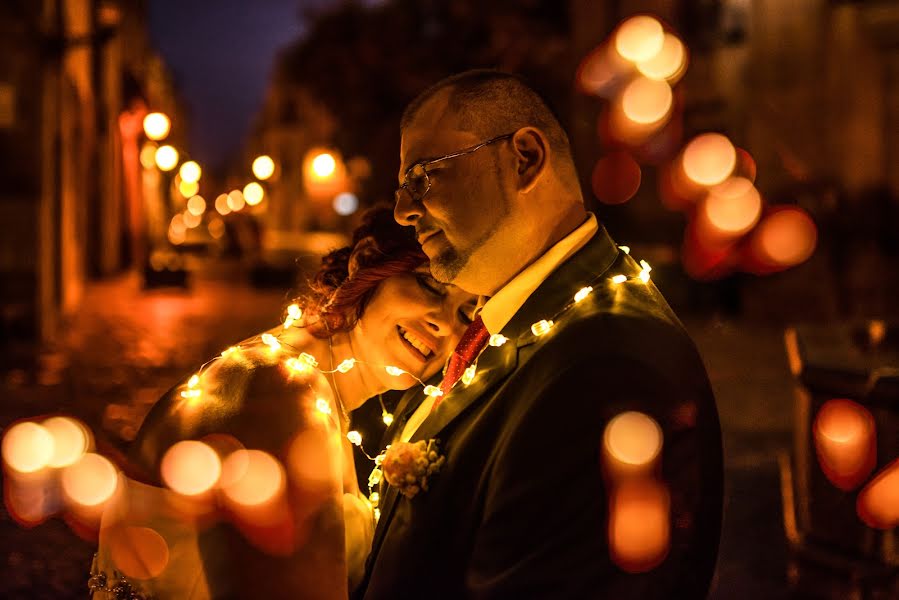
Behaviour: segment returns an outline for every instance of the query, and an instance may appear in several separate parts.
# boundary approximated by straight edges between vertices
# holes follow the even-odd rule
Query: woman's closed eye
[[[447,290],[445,285],[437,281],[431,276],[425,273],[416,273],[416,280],[422,289],[438,298],[444,298],[447,294]]]

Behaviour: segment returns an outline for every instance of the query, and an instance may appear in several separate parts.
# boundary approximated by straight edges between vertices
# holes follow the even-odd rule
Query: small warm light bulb
[[[226,357],[232,354],[238,350],[239,350],[240,346],[231,346],[222,352],[221,355],[222,357]]]
[[[346,359],[339,364],[336,370],[341,373],[346,373],[352,369],[355,365],[355,359],[351,358],[350,359]]]
[[[354,430],[347,433],[347,438],[353,445],[360,446],[362,442],[362,438],[361,434],[357,431]]]
[[[309,367],[314,368],[318,367],[318,362],[315,357],[307,353],[303,352],[298,357],[300,361]]]
[[[501,334],[492,334],[490,337],[488,342],[490,346],[497,347],[501,346],[510,340]]]
[[[261,341],[268,346],[269,346],[270,350],[274,352],[280,350],[281,346],[280,342],[271,334],[267,333],[263,333],[261,337]]]
[[[466,368],[462,375],[461,379],[464,385],[469,385],[473,380],[475,376],[476,372],[476,364],[473,364]]]
[[[381,513],[380,509],[376,508],[374,508],[373,513],[374,519],[376,522],[379,521]]]
[[[551,320],[542,320],[532,324],[531,329],[532,333],[536,336],[542,336],[548,333],[555,323]]]
[[[183,398],[188,399],[196,398],[200,396],[202,392],[198,389],[190,389],[186,390],[182,390],[179,395]]]
[[[578,303],[585,299],[593,290],[592,286],[587,286],[582,288],[578,291],[574,297],[574,302]]]
[[[383,421],[385,425],[389,426],[393,423],[394,417],[392,414],[385,412],[383,413],[382,414],[382,421]]]
[[[198,374],[193,374],[190,378],[188,382],[188,386],[189,388],[193,388],[197,387],[198,384],[200,379]]]
[[[386,366],[385,369],[387,373],[393,376],[400,376],[405,374],[405,371],[397,367],[393,366]]]
[[[375,507],[379,504],[380,496],[378,492],[372,492],[369,496],[369,500],[373,507]]]
[[[376,466],[371,472],[368,479],[369,487],[373,487],[377,485],[381,482],[382,478],[382,473],[381,469]]]
[[[322,413],[328,415],[332,415],[332,410],[330,406],[327,401],[322,398],[318,398],[316,401],[316,409]]]
[[[302,311],[298,303],[294,303],[288,306],[287,311],[289,316],[296,320],[300,319],[302,315]]]
[[[650,278],[649,274],[652,269],[648,263],[647,264],[645,260],[641,260],[640,263],[642,269],[638,276],[644,283],[648,282]]]
[[[425,395],[432,397],[438,397],[444,395],[440,388],[432,385],[427,385],[424,389]]]
[[[626,254],[630,254],[630,250],[629,246],[623,245],[619,245],[618,248],[623,252]]]
[[[627,279],[626,275],[620,274],[612,277],[611,280],[613,283],[618,284],[625,282]]]

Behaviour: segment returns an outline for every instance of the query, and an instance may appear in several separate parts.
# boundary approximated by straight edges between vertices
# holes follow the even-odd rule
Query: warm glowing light
[[[394,366],[386,366],[385,369],[387,373],[393,376],[401,376],[406,373],[404,370]]]
[[[359,446],[362,442],[362,438],[361,434],[357,431],[354,430],[347,433],[347,439],[354,445]]]
[[[630,253],[630,247],[625,245],[619,245],[618,247],[620,250],[621,251],[629,255]]]
[[[257,182],[249,182],[243,189],[243,195],[247,204],[251,206],[255,206],[262,202],[264,195],[264,190],[261,184]]]
[[[252,164],[252,170],[255,177],[260,180],[267,180],[273,175],[275,168],[275,164],[271,157],[265,155],[261,155],[254,160]]]
[[[670,499],[667,491],[662,484],[646,479],[627,482],[619,486],[612,492],[609,503],[609,549],[612,560],[623,570],[633,573],[648,571],[662,562],[667,554],[670,543]]]
[[[35,472],[48,466],[55,455],[54,439],[51,433],[45,427],[32,422],[22,422],[8,428],[4,435],[2,443],[2,454],[5,464],[16,471],[23,473]]]
[[[812,255],[815,249],[817,240],[817,229],[814,223],[805,211],[797,207],[791,207],[770,214],[764,218],[757,228],[757,246],[766,260],[777,266],[793,266],[802,263]]]
[[[118,474],[112,463],[104,457],[94,453],[86,453],[77,462],[63,469],[61,477],[61,485],[64,492],[70,500],[80,505],[90,507],[97,506],[109,500],[115,491],[118,480]]]
[[[202,221],[202,216],[194,214],[186,210],[182,215],[182,217],[184,224],[188,229],[192,229],[200,225]]]
[[[626,276],[622,274],[619,274],[612,277],[611,280],[613,283],[618,284],[625,282],[627,280],[627,276]]]
[[[542,320],[531,325],[531,329],[532,333],[536,336],[542,336],[546,334],[550,331],[554,324],[553,320]]]
[[[216,452],[205,443],[193,440],[187,440],[176,443],[167,450],[161,461],[160,471],[163,482],[175,492],[189,496],[201,494],[209,490],[216,485],[221,474],[221,462]]]
[[[181,166],[179,170],[179,174],[183,182],[194,183],[198,182],[201,177],[202,171],[198,163],[194,161],[186,161]]]
[[[466,368],[461,377],[463,384],[467,386],[472,382],[476,374],[477,364],[472,364]]]
[[[196,216],[200,216],[205,212],[206,208],[206,201],[201,195],[195,195],[190,197],[187,203],[187,208],[188,212]]]
[[[710,133],[697,136],[685,147],[682,159],[682,168],[689,179],[698,184],[708,186],[717,185],[729,177],[735,168],[737,157],[735,148],[728,138],[718,133]]]
[[[385,425],[390,426],[393,422],[394,418],[392,414],[383,411],[382,416],[382,420]]]
[[[222,466],[221,488],[225,496],[234,503],[247,506],[257,506],[271,500],[281,491],[284,484],[284,475],[282,466],[274,457],[260,450],[237,450],[227,457]]]
[[[649,273],[650,273],[652,269],[650,265],[644,260],[640,260],[641,270],[637,277],[643,282],[646,283],[649,281],[650,277]]]
[[[660,23],[653,17],[642,15],[629,18],[620,24],[614,38],[615,49],[622,57],[634,62],[645,61],[654,57],[663,49],[664,41],[664,32]]]
[[[817,413],[813,426],[813,436],[819,464],[827,477],[836,487],[846,491],[851,490],[864,480],[874,467],[876,460],[876,431],[873,417],[864,406],[847,399],[834,399],[826,402]]]
[[[184,220],[183,214],[179,213],[172,217],[168,230],[168,238],[170,242],[176,245],[182,244],[186,239],[187,226]]]
[[[263,344],[267,345],[272,352],[280,350],[281,346],[280,342],[272,334],[268,333],[263,333],[261,336],[261,340]]]
[[[292,326],[292,324],[302,318],[302,310],[297,303],[290,304],[287,309],[287,315],[284,322],[284,328],[286,329]]]
[[[575,302],[578,303],[582,301],[592,293],[593,289],[590,285],[582,288],[575,294],[574,299]]]
[[[641,168],[635,159],[627,151],[613,151],[598,160],[593,170],[591,180],[593,192],[597,199],[606,204],[621,204],[628,201],[636,194],[640,187],[642,178]]]
[[[431,397],[438,397],[444,395],[440,388],[432,385],[427,385],[424,389],[424,395]]]
[[[327,152],[323,152],[315,156],[312,160],[311,165],[312,171],[318,178],[327,178],[334,174],[336,167],[336,162],[334,156]]]
[[[624,89],[621,99],[621,104],[624,115],[633,122],[643,125],[647,125],[659,122],[669,114],[673,101],[673,96],[671,88],[665,80],[655,80],[643,77],[637,77]]]
[[[316,401],[316,409],[320,412],[327,415],[332,415],[332,410],[330,405],[327,401],[322,398],[318,398]]]
[[[226,357],[236,352],[240,349],[240,346],[231,346],[222,352],[221,355],[222,357]]]
[[[341,373],[346,373],[353,369],[356,362],[353,358],[343,360],[337,367],[336,370]]]
[[[868,526],[887,530],[899,525],[899,460],[895,460],[882,469],[875,477],[860,493],[857,502],[857,512],[859,516]]]
[[[509,338],[501,334],[492,334],[488,340],[488,344],[493,347],[498,347],[504,344],[509,341]]]
[[[653,418],[643,413],[635,411],[628,411],[615,416],[606,426],[603,437],[604,447],[612,458],[626,465],[633,466],[646,466],[657,458],[662,448],[663,436],[661,428]]]
[[[728,236],[739,236],[749,231],[759,220],[762,208],[761,196],[750,180],[742,177],[731,177],[723,183],[716,186],[712,189],[703,206],[705,216],[710,224],[717,230]]]
[[[178,164],[179,154],[175,148],[169,145],[164,145],[157,148],[155,155],[155,162],[158,168],[163,171],[171,171]]]
[[[682,42],[673,34],[665,33],[662,46],[658,53],[648,59],[637,62],[637,69],[645,76],[652,79],[674,81],[678,79],[686,71],[686,51]]]
[[[227,215],[232,212],[232,210],[229,204],[229,196],[226,194],[220,194],[215,201],[215,208],[217,212],[223,216]]]
[[[139,157],[140,162],[143,167],[148,169],[156,167],[156,157],[157,145],[153,143],[147,143],[142,146]]]
[[[343,192],[334,197],[333,204],[334,211],[343,216],[347,216],[355,213],[359,206],[359,199],[355,194],[348,192]]]
[[[187,182],[182,180],[178,185],[178,189],[180,194],[184,197],[189,198],[192,196],[196,195],[199,190],[199,184],[196,182]]]
[[[157,141],[165,138],[169,133],[171,124],[169,119],[165,114],[158,112],[153,112],[146,115],[143,121],[143,128],[146,135],[149,139]]]
[[[632,64],[615,50],[613,44],[605,42],[585,56],[578,67],[576,74],[576,80],[579,88],[586,93],[608,98],[615,94],[622,79],[630,74],[632,70]]]
[[[165,569],[169,561],[169,548],[164,538],[152,528],[132,526],[115,526],[109,528],[105,533],[105,541],[116,569],[126,576],[135,579],[148,579],[159,576]]]
[[[61,417],[52,417],[40,423],[53,438],[53,454],[48,462],[48,466],[56,468],[68,466],[76,462],[88,449],[90,445],[90,439],[86,426],[73,419],[59,416]]]
[[[233,190],[228,193],[227,198],[227,204],[230,209],[235,212],[238,212],[244,208],[246,202],[242,192],[239,190]]]

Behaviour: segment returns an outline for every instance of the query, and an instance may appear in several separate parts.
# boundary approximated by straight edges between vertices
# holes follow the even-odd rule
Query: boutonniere
[[[387,449],[381,466],[387,482],[408,498],[412,498],[420,491],[427,491],[430,477],[438,472],[445,462],[445,458],[439,451],[437,439],[431,439],[412,443],[408,442],[398,442],[393,444]]]

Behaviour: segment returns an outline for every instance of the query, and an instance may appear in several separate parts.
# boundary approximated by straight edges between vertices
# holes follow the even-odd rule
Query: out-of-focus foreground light
[[[650,58],[638,62],[636,66],[640,73],[649,78],[674,82],[686,71],[686,51],[682,42],[673,34],[665,33],[663,44],[659,52]]]
[[[664,31],[660,23],[653,17],[642,15],[629,18],[620,24],[615,34],[614,40],[616,51],[623,57],[631,61],[636,62],[649,60],[662,50],[664,42]]]
[[[220,484],[223,494],[232,502],[238,505],[251,506],[257,506],[270,501],[277,497],[284,487],[285,479],[282,466],[274,457],[262,451],[256,450],[237,450],[229,455],[225,460],[222,466]]]
[[[140,163],[145,169],[156,168],[156,158],[157,144],[149,142],[142,146],[139,156]]]
[[[175,148],[169,145],[163,145],[156,150],[155,157],[155,161],[158,168],[163,171],[171,171],[177,165],[179,158],[179,153]]]
[[[228,202],[229,196],[226,194],[220,194],[215,201],[215,208],[218,213],[224,216],[232,212]]]
[[[845,491],[851,490],[864,480],[875,466],[876,458],[876,431],[873,417],[865,407],[847,399],[835,399],[827,401],[819,410],[813,423],[813,437],[819,463],[825,475],[837,487]]]
[[[243,195],[247,204],[251,206],[255,206],[262,202],[264,195],[264,188],[257,182],[249,182],[243,189]]]
[[[261,155],[254,160],[252,164],[252,171],[255,177],[260,180],[266,180],[273,175],[275,168],[275,164],[271,157],[265,155]]]
[[[609,509],[609,551],[613,562],[625,571],[633,573],[648,571],[662,562],[667,554],[670,546],[670,499],[666,488],[661,484],[650,479],[641,478],[618,485],[610,494]]]
[[[805,211],[797,207],[792,206],[767,214],[755,230],[753,244],[763,262],[772,267],[789,267],[797,265],[808,259],[814,252],[817,242],[817,227]]]
[[[628,152],[618,151],[609,154],[599,159],[594,168],[591,181],[593,191],[598,200],[607,204],[620,204],[626,202],[634,196],[640,187],[642,176],[640,166]]]
[[[730,176],[736,165],[736,151],[733,145],[726,136],[716,133],[708,133],[697,136],[685,147],[682,159],[682,166],[685,173],[691,180],[701,185],[710,186],[716,185],[722,182]]]
[[[312,159],[311,166],[313,174],[322,179],[327,178],[334,174],[336,167],[336,161],[333,155],[326,152],[324,152],[317,155]]]
[[[347,216],[353,214],[358,209],[359,203],[358,197],[354,194],[349,192],[344,192],[335,196],[333,203],[333,208],[338,215]]]
[[[229,192],[227,198],[227,202],[228,206],[232,211],[237,212],[243,209],[246,203],[243,193],[239,190],[236,189]]]
[[[2,446],[2,456],[6,465],[12,469],[21,473],[31,473],[47,467],[54,456],[54,439],[50,432],[44,426],[31,422],[21,422],[7,429],[3,437]]]
[[[72,418],[59,416],[49,418],[41,424],[50,434],[53,439],[53,454],[47,465],[56,468],[61,468],[75,463],[90,448],[91,440],[87,427]]]
[[[164,139],[168,134],[170,130],[170,120],[165,114],[158,112],[154,112],[147,114],[143,121],[143,128],[146,135],[149,139],[156,141]]]
[[[194,161],[186,161],[181,166],[179,170],[179,174],[181,177],[182,181],[190,183],[197,183],[201,177],[202,171],[198,163]]]
[[[177,245],[183,244],[186,240],[186,234],[187,228],[182,214],[178,213],[171,218],[167,234],[169,240],[172,244]]]
[[[654,419],[643,413],[635,411],[628,411],[615,416],[606,427],[603,438],[604,447],[612,458],[625,465],[639,467],[647,465],[656,459],[661,450],[663,438],[661,429]]]
[[[882,469],[871,482],[867,484],[859,495],[857,502],[857,512],[859,516],[868,526],[887,530],[899,525],[899,458]]]
[[[115,468],[109,460],[102,456],[94,453],[86,453],[79,460],[62,471],[61,482],[62,488],[67,498],[78,505],[89,507],[100,505],[110,499],[115,491],[118,480],[118,475]]]
[[[113,563],[119,571],[128,577],[135,579],[148,579],[159,576],[165,569],[169,561],[169,548],[164,538],[156,531],[148,527],[126,526],[121,525],[108,528],[103,535],[105,544],[108,548]]]
[[[625,88],[621,98],[622,108],[625,116],[636,123],[643,124],[649,124],[656,123],[668,115],[672,107],[673,97],[671,87],[663,80],[655,80],[642,77],[638,77]]]
[[[195,228],[201,224],[202,220],[202,215],[196,215],[188,211],[184,211],[186,212],[181,213],[184,224],[186,228],[191,229]]]
[[[192,440],[186,440],[175,444],[164,454],[160,467],[161,475],[164,483],[174,491],[184,495],[195,495],[203,493],[211,489],[218,481],[222,471],[221,462],[215,451],[203,442]]]
[[[187,204],[187,208],[190,213],[197,216],[201,215],[205,212],[206,208],[206,203],[204,198],[200,195],[196,195],[189,198]]]
[[[199,184],[196,182],[189,182],[182,180],[178,185],[179,192],[184,198],[189,198],[197,194],[199,190]]]
[[[762,206],[761,196],[749,179],[741,177],[732,177],[711,190],[704,204],[705,215],[711,225],[718,231],[726,236],[735,237],[743,234],[753,228],[760,218]]]

